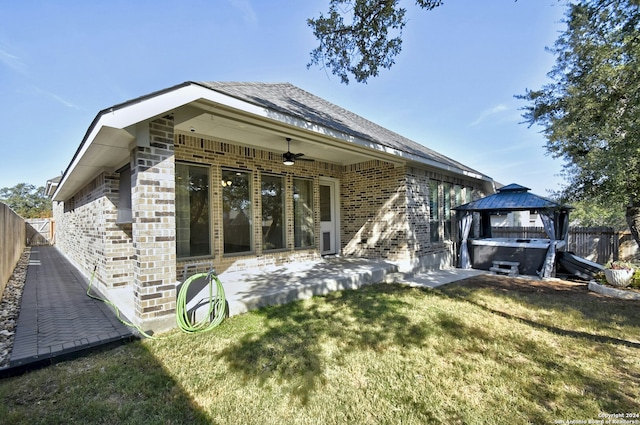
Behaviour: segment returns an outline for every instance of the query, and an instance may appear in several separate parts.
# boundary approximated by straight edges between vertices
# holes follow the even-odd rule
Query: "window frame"
[[[452,192],[452,183],[442,182],[441,183],[443,198],[442,206],[443,230],[443,241],[451,241],[453,238],[452,209],[454,201],[453,197],[451,196]]]
[[[131,165],[128,163],[116,171],[119,175],[118,188],[118,199],[116,224],[130,224],[133,222],[132,205],[132,187],[131,189],[132,176]]]
[[[221,186],[222,184],[221,195],[221,219],[222,227],[221,236],[222,253],[224,257],[238,256],[255,254],[255,242],[254,238],[255,222],[254,211],[255,203],[253,191],[254,181],[253,183],[254,171],[245,169],[238,169],[231,167],[223,167],[220,168]],[[244,214],[248,220],[248,250],[244,251],[237,251],[227,252],[227,242],[226,237],[228,235],[225,222],[225,195],[226,183],[231,180],[224,180],[224,173],[234,173],[238,176],[246,173],[248,186],[246,190],[247,198],[244,200],[248,201],[249,207],[248,215]],[[244,212],[244,209],[239,210]]]
[[[314,208],[315,196],[315,179],[311,178],[292,176],[292,188],[291,199],[293,203],[292,209],[293,211],[293,218],[292,222],[293,230],[293,245],[294,249],[299,250],[312,249],[316,248],[317,237],[316,232],[317,228],[316,216]],[[296,181],[303,181],[310,185],[310,198],[311,204],[309,208],[312,222],[311,243],[298,246],[298,238],[301,242],[304,238],[304,235],[298,236],[297,232],[298,226],[297,227],[298,215],[296,208],[297,202],[295,198],[296,194]]]
[[[213,254],[212,221],[212,211],[213,207],[212,202],[213,199],[211,191],[212,177],[213,174],[210,165],[197,163],[187,161],[175,160],[175,189],[174,193],[175,219],[176,236],[175,234],[176,250],[176,259],[182,261],[197,258],[210,258]],[[189,255],[181,255],[178,251],[180,241],[178,220],[180,219],[178,195],[178,179],[179,181],[178,170],[178,166],[183,166],[199,168],[206,170],[207,178],[207,183],[206,192],[207,202],[206,206],[207,210],[206,218],[207,222],[206,224],[208,244],[208,253],[198,254],[193,254],[192,243],[190,234],[189,251]],[[191,218],[189,213],[189,215],[189,221]]]
[[[288,240],[287,235],[288,217],[286,205],[287,195],[287,185],[286,176],[284,175],[272,173],[260,173],[260,216],[262,251],[268,253],[287,250],[287,244]],[[265,190],[263,187],[264,177],[274,178],[278,178],[281,183],[280,193],[281,201],[281,217],[282,246],[274,248],[266,248],[267,242],[265,239],[264,228],[264,208],[265,204],[263,191]]]
[[[429,180],[429,213],[430,243],[438,243],[442,241],[440,233],[441,229],[440,211],[441,205],[439,193],[440,193],[440,182],[435,180]]]

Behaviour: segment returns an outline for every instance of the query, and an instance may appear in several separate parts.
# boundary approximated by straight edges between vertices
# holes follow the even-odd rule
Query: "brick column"
[[[148,147],[136,147],[132,168],[132,202],[133,222],[132,226],[134,259],[133,273],[134,277],[135,322],[145,330],[164,331],[175,327],[176,292],[175,191],[175,175],[173,121],[173,117],[166,117],[150,122],[149,132],[150,142]]]

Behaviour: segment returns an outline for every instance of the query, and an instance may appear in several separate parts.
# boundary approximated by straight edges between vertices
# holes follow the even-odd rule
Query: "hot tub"
[[[550,240],[548,239],[522,238],[489,238],[485,239],[480,239],[470,240],[470,253],[473,269],[489,270],[495,260],[519,262],[519,274],[530,275],[535,275],[542,269],[548,249]],[[564,250],[565,245],[565,241],[556,241],[556,249],[560,251]]]

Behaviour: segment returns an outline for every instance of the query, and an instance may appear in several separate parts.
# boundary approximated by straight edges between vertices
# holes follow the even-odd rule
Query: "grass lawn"
[[[640,363],[640,303],[614,299],[588,292],[585,285],[481,276],[433,290],[387,285],[376,285],[261,310],[228,319],[211,333],[196,335],[177,334],[165,340],[146,340],[0,381],[0,422],[15,424],[134,423],[295,424],[426,424],[534,424],[607,419],[602,415],[623,414],[640,423]]]

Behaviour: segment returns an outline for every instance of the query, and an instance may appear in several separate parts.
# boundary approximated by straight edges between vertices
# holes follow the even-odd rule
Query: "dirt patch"
[[[543,280],[509,277],[494,275],[479,275],[453,283],[451,286],[466,286],[476,288],[489,288],[501,291],[515,291],[529,293],[551,294],[552,293],[574,293],[588,293],[588,284],[585,282],[576,282],[558,279],[548,280]]]
[[[453,283],[452,285],[463,287],[471,287],[476,289],[483,288],[490,288],[497,291],[529,293],[546,294],[553,294],[556,296],[590,296],[609,297],[589,290],[587,281],[573,281],[558,279],[545,280],[507,277],[496,275],[480,275]],[[630,287],[621,288],[605,284],[606,287],[640,294],[640,290]]]
[[[484,289],[488,289],[509,298],[524,299],[541,307],[555,308],[562,305],[568,308],[580,309],[587,316],[595,316],[602,315],[607,308],[622,308],[630,314],[637,316],[638,301],[608,296],[589,290],[588,282],[563,280],[559,279],[545,280],[507,277],[494,275],[480,275],[469,278],[441,287],[442,292],[446,294],[464,298],[469,294]]]

